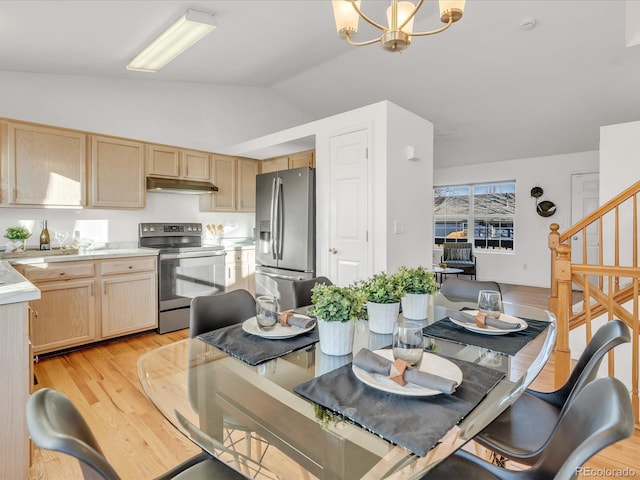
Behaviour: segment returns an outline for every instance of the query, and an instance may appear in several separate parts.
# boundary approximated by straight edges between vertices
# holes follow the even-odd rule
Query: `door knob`
[[[573,240],[577,240],[580,238],[577,236],[573,236],[572,238]]]
[[[330,247],[329,252],[333,254],[337,254],[337,249],[335,248],[331,248]]]

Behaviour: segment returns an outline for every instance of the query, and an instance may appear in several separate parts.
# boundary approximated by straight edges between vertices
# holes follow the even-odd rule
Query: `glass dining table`
[[[402,445],[387,440],[378,432],[309,400],[295,392],[294,388],[342,368],[350,369],[352,355],[338,357],[322,354],[317,343],[253,366],[198,338],[187,339],[155,349],[141,356],[137,366],[139,379],[146,394],[156,408],[184,435],[201,448],[250,478],[313,479],[417,479],[469,441],[518,398],[539,373],[551,354],[556,338],[555,316],[548,311],[527,306],[504,303],[505,313],[541,326],[537,332],[517,346],[517,351],[505,353],[494,347],[510,335],[488,337],[461,328],[450,336],[439,326],[446,324],[447,310],[474,309],[477,305],[452,302],[439,294],[432,297],[428,319],[424,321],[425,347],[440,356],[458,363],[498,371],[500,378],[469,412],[445,431],[425,454],[418,454]],[[367,321],[361,320],[356,326],[353,354],[364,348],[375,350],[391,345],[391,336],[368,332]],[[381,417],[399,405],[391,393],[387,403],[369,414]],[[428,403],[431,397],[416,401]]]

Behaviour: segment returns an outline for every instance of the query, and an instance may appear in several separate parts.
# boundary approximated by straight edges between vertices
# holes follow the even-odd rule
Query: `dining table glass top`
[[[550,356],[556,337],[555,317],[548,311],[527,306],[504,303],[505,313],[519,318],[549,322],[549,326],[514,354],[506,354],[460,341],[425,336],[425,347],[444,358],[471,363],[504,373],[502,378],[461,421],[449,429],[425,455],[417,455],[404,447],[386,440],[364,427],[306,399],[293,391],[296,386],[350,364],[352,355],[338,357],[323,354],[316,344],[255,366],[250,365],[197,338],[187,339],[149,351],[138,360],[138,375],[145,393],[159,411],[184,435],[203,449],[251,478],[383,479],[416,479],[470,440],[519,397],[540,371]],[[353,355],[363,348],[375,350],[391,345],[391,335],[370,333],[365,320],[356,324]],[[440,294],[432,298],[426,326],[446,317],[447,309],[477,308],[476,304],[452,303]],[[375,409],[382,415],[397,404],[392,393],[389,400]],[[417,401],[429,402],[429,396]]]

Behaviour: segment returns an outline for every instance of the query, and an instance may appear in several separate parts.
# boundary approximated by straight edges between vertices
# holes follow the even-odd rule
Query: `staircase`
[[[640,269],[638,262],[639,210],[640,185],[639,181],[602,206],[596,211],[561,234],[557,223],[551,225],[548,240],[551,256],[551,293],[548,308],[556,315],[558,328],[555,356],[555,383],[558,387],[568,378],[571,366],[571,353],[569,343],[569,331],[584,326],[586,344],[600,323],[616,318],[625,322],[632,331],[632,340],[630,358],[625,356],[624,363],[630,363],[630,379],[621,379],[630,385],[636,427],[640,426],[638,387],[639,375],[639,340],[640,328],[639,295]],[[616,351],[612,351],[608,358],[608,374],[613,376],[615,371]],[[573,306],[573,290],[581,290],[582,301]],[[597,247],[590,247],[586,241],[596,235]],[[572,239],[574,250],[582,250],[581,259],[572,254]]]

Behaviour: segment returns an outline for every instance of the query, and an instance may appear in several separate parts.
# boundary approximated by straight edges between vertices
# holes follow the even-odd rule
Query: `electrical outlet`
[[[394,234],[404,234],[404,222],[399,220],[396,220],[394,223]]]

